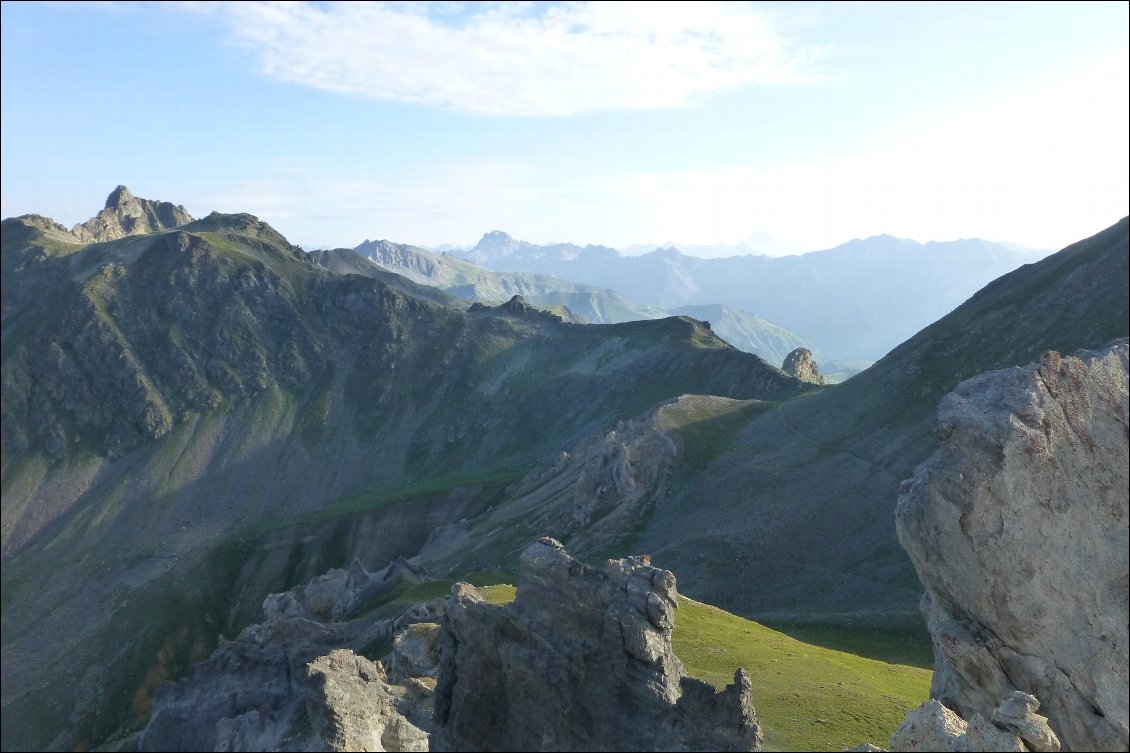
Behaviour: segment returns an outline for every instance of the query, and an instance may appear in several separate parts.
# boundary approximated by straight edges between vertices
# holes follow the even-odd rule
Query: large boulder
[[[1128,344],[1125,338],[1101,349],[1065,356],[1049,351],[1038,364],[987,373],[961,383],[939,406],[940,448],[904,482],[897,510],[897,532],[925,588],[922,607],[934,640],[936,664],[931,696],[967,719],[979,715],[1007,728],[1009,716],[1024,717],[1019,707],[993,713],[998,702],[1018,690],[1039,698],[1051,726],[1069,750],[1125,750],[1128,746],[1128,614],[1130,574],[1128,563],[1128,424]],[[1018,725],[1015,729],[1034,750],[1051,743],[1028,738]]]
[[[485,602],[471,585],[457,584],[444,611],[440,667],[436,693],[432,750],[758,750],[763,738],[751,701],[751,683],[742,669],[736,673],[735,682],[721,692],[686,676],[670,645],[677,594],[674,574],[650,565],[647,556],[611,561],[602,569],[591,568],[572,558],[555,539],[541,538],[521,555],[517,594],[513,603],[500,607]]]
[[[795,377],[799,380],[813,384],[824,385],[825,380],[814,359],[812,351],[803,347],[792,350],[786,357],[782,365],[782,369],[785,373]]]

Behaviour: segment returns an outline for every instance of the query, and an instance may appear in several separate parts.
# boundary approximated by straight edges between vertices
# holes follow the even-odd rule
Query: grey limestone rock
[[[382,660],[390,675],[396,681],[408,678],[437,677],[439,662],[439,645],[440,625],[432,622],[422,622],[410,625],[394,637],[391,652]]]
[[[1071,750],[1125,750],[1128,746],[1128,469],[1128,343],[1124,338],[1101,349],[1068,356],[1049,351],[1038,364],[987,373],[961,383],[939,406],[940,448],[903,485],[897,512],[897,532],[925,587],[923,610],[934,639],[936,664],[931,696],[968,718],[977,713],[1019,735],[1034,750],[1057,750],[1056,734]],[[1047,721],[1035,714],[1035,695],[1044,705]]]
[[[397,707],[396,697],[381,666],[348,650],[336,650],[325,656],[320,657],[307,665],[306,676],[310,687],[306,699],[306,709],[315,738],[324,742],[327,749],[338,751],[428,751],[428,735],[406,719]]]
[[[825,384],[825,380],[816,364],[811,350],[801,347],[795,349],[788,354],[783,362],[782,369],[785,373],[795,377],[802,381],[819,385]]]
[[[899,728],[891,737],[890,743],[892,751],[964,751],[963,739],[968,727],[967,723],[958,715],[932,698],[910,713]]]
[[[268,596],[263,606],[268,621],[246,627],[234,641],[221,641],[220,647],[186,679],[162,687],[155,697],[153,714],[140,739],[139,750],[231,751],[240,750],[428,750],[426,727],[430,724],[431,688],[409,677],[401,684],[391,684],[380,665],[354,653],[388,642],[415,622],[436,620],[439,612],[423,604],[394,620],[360,620],[324,623],[309,618],[295,591]]]
[[[763,737],[752,706],[750,679],[739,669],[734,683],[721,692],[686,676],[670,645],[677,594],[674,574],[650,565],[648,556],[610,561],[601,571],[573,559],[556,540],[543,537],[527,547],[521,557],[516,599],[505,607],[488,604],[468,584],[457,584],[448,600],[441,637],[441,661],[436,693],[433,750],[759,750]]]
[[[891,751],[951,751],[957,753],[987,753],[995,751],[1014,751],[1019,753],[1029,750],[1018,736],[985,720],[980,714],[974,714],[968,723],[957,714],[934,699],[930,699],[909,713],[903,723],[890,739]]]

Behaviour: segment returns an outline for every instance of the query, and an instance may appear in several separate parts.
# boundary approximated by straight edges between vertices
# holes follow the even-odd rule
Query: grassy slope
[[[919,667],[885,663],[808,644],[712,606],[681,596],[673,639],[674,648],[689,675],[722,688],[731,681],[738,666],[746,667],[754,684],[754,706],[766,734],[766,750],[838,751],[869,741],[883,746],[908,712],[928,698],[931,671]],[[480,589],[487,600],[497,605],[514,599],[514,586],[495,585]]]

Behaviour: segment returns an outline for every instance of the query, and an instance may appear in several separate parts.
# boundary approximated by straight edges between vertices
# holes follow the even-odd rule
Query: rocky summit
[[[104,209],[85,223],[77,224],[70,231],[83,243],[110,241],[129,236],[176,228],[191,223],[194,219],[182,206],[163,201],[140,199],[132,194],[126,186],[120,184],[107,198]]]
[[[1128,490],[1130,403],[1128,399],[1128,340],[1122,339],[1106,347],[1069,356],[1048,351],[1038,363],[987,373],[964,382],[944,399],[937,413],[942,446],[904,484],[897,511],[898,534],[926,590],[921,606],[933,637],[936,665],[931,695],[966,718],[977,716],[1008,726],[1008,719],[1023,717],[1041,705],[1049,724],[1069,750],[1126,750],[1128,737]],[[1052,750],[1050,739],[1040,743],[1020,724],[1017,732],[1033,750]],[[1018,700],[1017,691],[1035,698]],[[1011,698],[1002,712],[996,705]]]

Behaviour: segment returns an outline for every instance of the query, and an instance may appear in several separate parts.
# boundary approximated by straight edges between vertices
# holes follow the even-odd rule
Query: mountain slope
[[[553,252],[561,247],[526,247],[532,244],[492,244],[500,249],[516,246],[508,255],[486,254],[482,263],[497,271],[539,273],[618,290],[630,299],[667,310],[684,305],[722,304],[754,312],[810,341],[815,349],[834,359],[875,359],[957,306],[983,285],[1027,262],[1035,261],[1039,254],[976,239],[922,244],[884,235],[843,244],[833,249],[789,257],[739,256],[709,260],[685,255],[671,247],[627,258],[610,249],[573,247],[570,253]]]
[[[670,482],[672,491],[660,500],[638,540],[640,547],[678,568],[686,592],[741,613],[766,618],[841,613],[846,620],[862,612],[915,615],[919,588],[895,536],[893,512],[899,485],[935,448],[935,410],[942,397],[964,379],[987,370],[1029,363],[1051,348],[1068,354],[1128,334],[1128,220],[1123,221],[1038,263],[1024,267],[989,284],[960,307],[897,348],[871,368],[838,387],[765,410],[728,433],[730,445],[699,474]],[[714,561],[700,558],[703,551],[714,552]]]
[[[330,273],[254,216],[216,214],[176,228],[87,245],[43,217],[7,219],[2,225],[3,399],[0,421],[3,500],[3,748],[67,748],[92,745],[145,716],[152,687],[207,654],[216,637],[253,619],[264,595],[359,556],[372,569],[419,550],[437,528],[480,514],[524,471],[598,430],[683,392],[708,392],[740,398],[784,398],[810,389],[754,356],[735,350],[693,319],[675,318],[598,327],[571,324],[516,300],[467,312],[436,304],[408,282]]]
[[[334,249],[330,250],[317,250],[310,253],[311,258],[320,266],[336,274],[355,274],[371,278],[415,296],[426,299],[450,308],[465,309],[467,305],[463,299],[449,294],[426,282],[422,283],[416,280],[411,276],[388,270],[373,263],[348,249]]]

